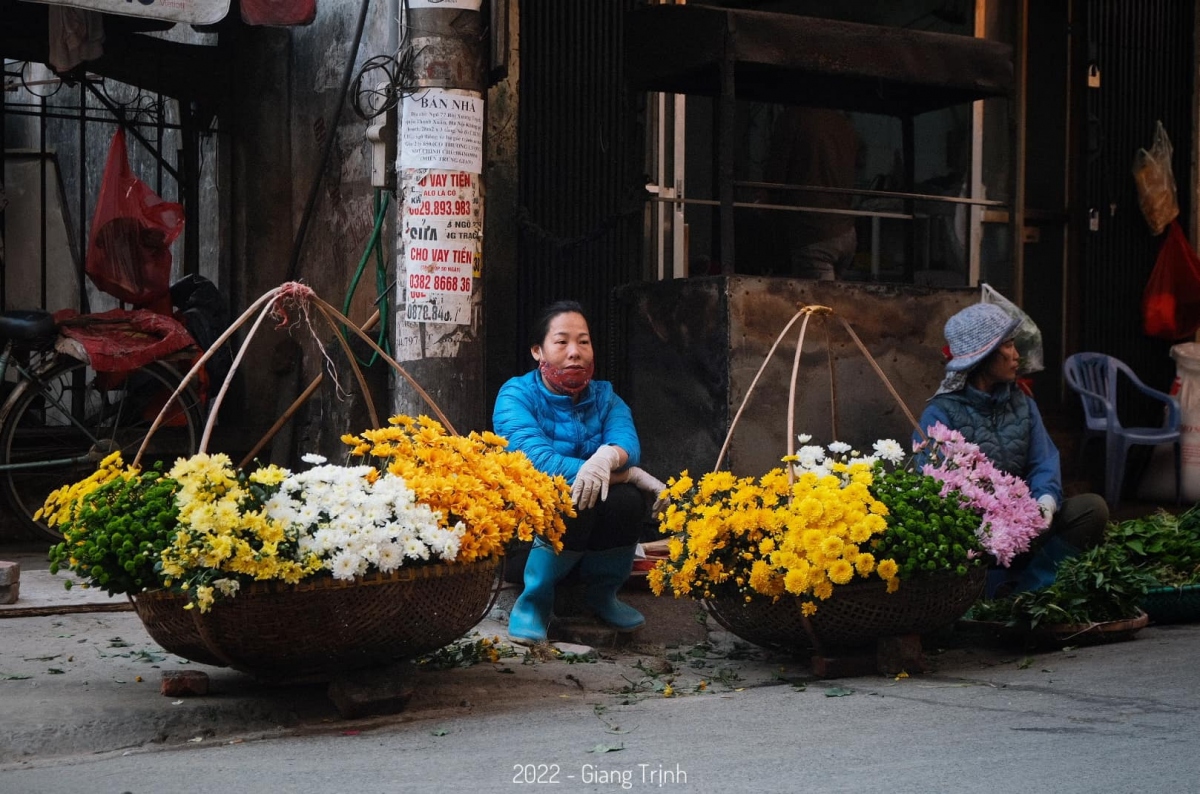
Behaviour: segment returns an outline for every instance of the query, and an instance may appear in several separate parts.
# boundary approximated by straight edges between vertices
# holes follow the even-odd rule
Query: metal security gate
[[[1151,144],[1156,120],[1162,120],[1174,146],[1173,168],[1178,188],[1181,225],[1187,230],[1190,204],[1195,15],[1194,0],[1087,0],[1084,15],[1087,63],[1076,76],[1084,98],[1082,218],[1082,266],[1078,349],[1108,352],[1129,363],[1147,383],[1164,389],[1170,385],[1174,370],[1168,342],[1147,337],[1141,331],[1140,300],[1163,238],[1153,238],[1138,206],[1131,168],[1136,150]],[[1088,87],[1087,67],[1094,66],[1093,87]]]
[[[134,172],[165,200],[182,202],[186,209],[186,230],[174,247],[174,272],[178,275],[201,273],[216,277],[216,139],[204,131],[189,102],[89,73],[81,79],[63,80],[38,63],[4,59],[6,89],[0,110],[0,183],[5,189],[9,206],[0,208],[0,262],[0,300],[6,308],[104,310],[117,305],[116,299],[99,293],[84,276],[83,259],[110,142],[118,125],[127,131],[127,147]]]
[[[641,239],[645,203],[644,142],[638,111],[639,94],[627,91],[622,59],[622,33],[625,14],[638,4],[632,0],[524,0],[520,7],[521,62],[519,127],[518,248],[516,322],[518,341],[512,365],[514,373],[528,369],[530,361],[525,343],[534,316],[543,305],[558,299],[578,299],[590,312],[593,332],[603,347],[596,352],[597,378],[612,378],[618,341],[610,304],[613,288],[642,278]]]

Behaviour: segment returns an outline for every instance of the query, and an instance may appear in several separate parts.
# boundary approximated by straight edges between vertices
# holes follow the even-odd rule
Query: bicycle
[[[119,451],[127,464],[131,462],[156,415],[183,379],[171,361],[187,359],[187,354],[170,355],[125,372],[97,372],[85,361],[59,349],[60,326],[49,312],[38,310],[0,312],[0,381],[8,387],[10,370],[15,372],[15,381],[0,408],[0,488],[22,525],[38,539],[61,540],[61,535],[34,517],[51,491],[87,477],[106,456]],[[177,397],[166,426],[156,433],[143,456],[143,469],[159,461],[169,463],[197,452],[205,412],[196,390],[189,387]],[[83,315],[76,321],[86,325],[89,316]]]

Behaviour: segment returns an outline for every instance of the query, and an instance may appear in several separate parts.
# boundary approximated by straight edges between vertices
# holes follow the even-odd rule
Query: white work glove
[[[577,510],[591,509],[598,501],[606,500],[613,469],[620,465],[620,452],[617,447],[610,445],[603,445],[580,467],[572,487],[572,499]]]
[[[1042,516],[1045,521],[1045,524],[1048,528],[1052,522],[1053,518],[1058,506],[1054,497],[1048,494],[1044,494],[1036,500]]]
[[[613,475],[612,482],[628,482],[635,485],[638,489],[652,493],[656,499],[652,507],[652,516],[656,519],[668,506],[670,501],[668,497],[661,495],[667,486],[644,470],[638,467],[630,467],[624,471]]]

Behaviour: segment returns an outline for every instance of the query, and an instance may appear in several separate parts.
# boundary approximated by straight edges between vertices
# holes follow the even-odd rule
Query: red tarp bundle
[[[198,351],[196,344],[184,326],[171,317],[147,310],[114,310],[81,318],[74,309],[65,309],[54,314],[62,335],[78,342],[87,353],[91,367],[99,372],[128,372],[175,353],[189,349]]]

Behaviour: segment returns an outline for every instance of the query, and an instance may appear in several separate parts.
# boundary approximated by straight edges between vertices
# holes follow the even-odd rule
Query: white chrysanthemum
[[[796,467],[800,472],[814,470],[819,467],[824,462],[825,456],[825,452],[823,448],[819,446],[809,445],[800,448],[796,453],[797,457]]]
[[[358,547],[358,552],[369,568],[372,564],[377,566],[380,556],[380,549],[379,545],[368,538],[363,538],[364,542]]]
[[[315,523],[319,520],[320,514],[318,507],[314,504],[303,503],[294,508],[296,517],[296,522],[303,526],[309,526]]]
[[[315,465],[323,465],[327,460],[325,457],[315,453],[306,453],[300,458],[303,462]]]
[[[400,567],[404,558],[403,551],[397,544],[389,542],[385,545],[379,547],[379,551],[377,565],[381,572],[385,573],[389,573]]]
[[[223,595],[229,597],[236,595],[240,588],[240,582],[234,579],[224,578],[212,580],[212,586],[218,590]]]
[[[405,558],[425,560],[429,558],[430,549],[419,539],[415,537],[410,537],[404,544],[403,549]]]
[[[435,556],[450,560],[457,556],[465,528],[461,525],[449,530],[439,527],[440,513],[416,501],[415,494],[401,477],[386,472],[373,482],[367,476],[374,470],[368,466],[318,465],[308,471],[288,476],[268,506],[267,515],[284,523],[302,554],[315,555],[337,578],[352,578],[374,569],[389,572],[401,566],[405,559],[428,560]]]
[[[904,451],[900,444],[893,439],[880,439],[874,443],[873,448],[878,457],[892,464],[899,464],[903,459],[905,455]]]
[[[328,561],[327,566],[335,578],[340,579],[352,579],[357,575],[359,566],[361,562],[361,558],[356,555],[344,552],[338,552]]]
[[[828,446],[828,450],[835,455],[841,455],[850,452],[852,449],[851,445],[847,443],[838,441],[833,441]]]
[[[812,440],[812,436],[809,434],[800,434],[797,436],[798,442],[802,445],[806,445]]]

